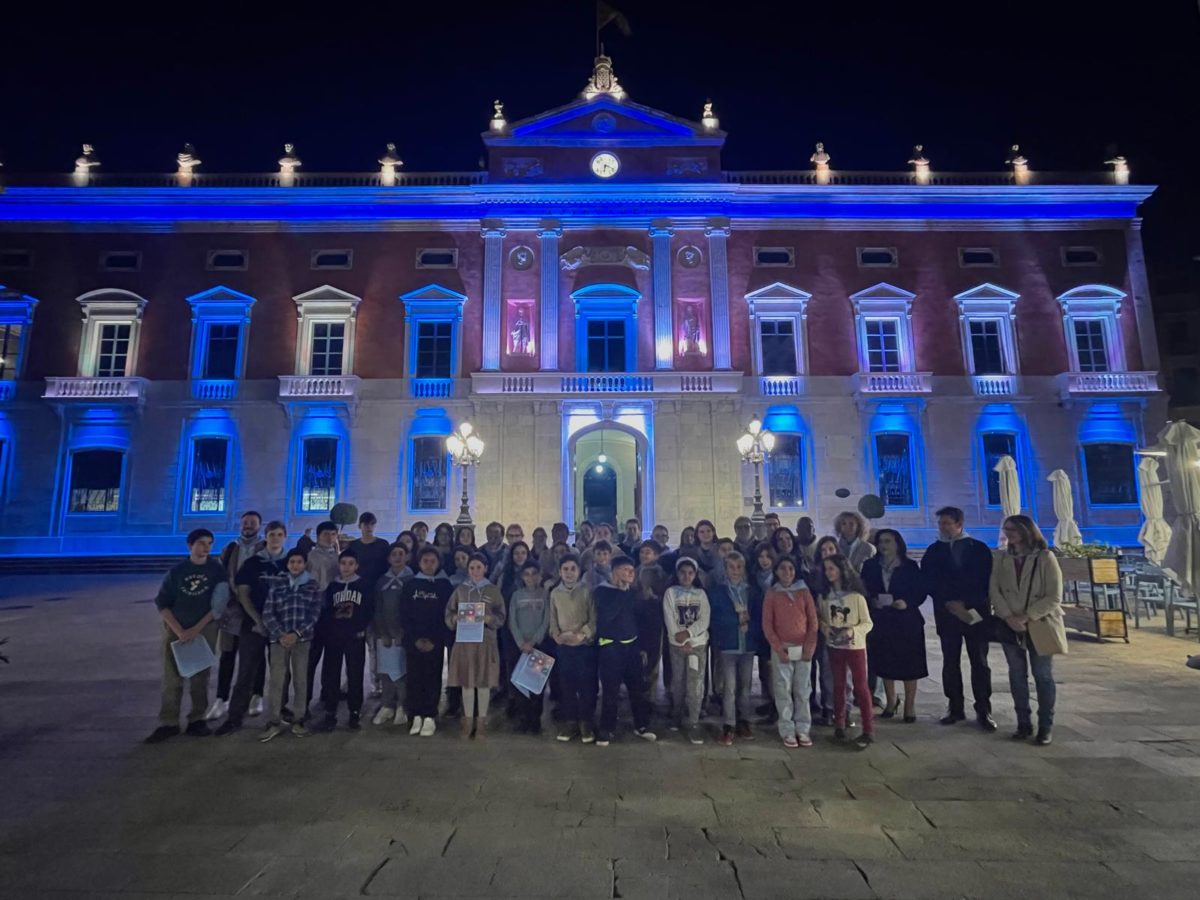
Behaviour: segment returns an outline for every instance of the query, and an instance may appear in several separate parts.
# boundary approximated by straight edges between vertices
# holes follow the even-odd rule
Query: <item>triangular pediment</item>
[[[956,295],[954,299],[961,302],[998,301],[1008,300],[1014,302],[1019,299],[1019,294],[990,283],[985,283]]]
[[[747,302],[787,302],[798,303],[812,299],[810,293],[783,282],[778,281],[744,295]]]
[[[725,135],[721,130],[706,128],[702,123],[685,119],[645,106],[604,94],[588,99],[582,99],[510,124],[502,133],[486,132],[482,137],[489,146],[625,146],[722,145]]]
[[[220,285],[190,296],[186,300],[194,306],[198,304],[222,304],[244,306],[251,306],[256,302],[254,297],[232,289],[223,285]]]
[[[401,295],[400,300],[407,302],[465,302],[467,299],[466,295],[438,284],[434,283]]]

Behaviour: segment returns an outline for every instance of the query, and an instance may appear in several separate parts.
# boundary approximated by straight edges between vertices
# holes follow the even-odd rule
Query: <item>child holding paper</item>
[[[796,565],[790,556],[778,558],[774,568],[775,582],[764,598],[762,623],[764,635],[772,650],[773,694],[778,713],[778,730],[785,746],[791,748],[812,746],[811,734],[812,712],[809,705],[811,667],[819,630],[818,615],[812,595],[804,581],[797,579]]]
[[[403,674],[395,678],[386,670],[398,660],[401,664],[405,662],[402,643],[403,633],[401,622],[401,596],[405,584],[413,575],[407,564],[407,548],[401,544],[393,544],[387,556],[389,570],[379,577],[376,583],[375,608],[373,631],[377,644],[376,657],[379,662],[379,679],[381,691],[381,705],[373,720],[373,724],[403,726],[409,721],[403,707],[405,682]],[[386,658],[389,666],[383,665]]]
[[[550,621],[549,594],[541,585],[541,568],[538,562],[529,559],[520,569],[520,575],[523,586],[512,593],[508,624],[509,630],[519,654],[527,654],[536,649],[551,655],[551,649],[545,644]],[[525,697],[514,685],[513,689],[517,718],[517,730],[523,733],[540,734],[543,705],[543,697],[541,693]]]
[[[471,557],[467,569],[467,579],[456,588],[445,608],[445,625],[456,630],[461,616],[466,617],[465,604],[484,604],[482,640],[467,642],[459,635],[450,656],[448,667],[448,686],[463,688],[463,711],[462,734],[465,739],[474,736],[480,741],[486,737],[486,719],[491,690],[500,685],[500,671],[497,632],[506,622],[506,612],[504,600],[499,589],[487,579],[488,557],[476,551]]]

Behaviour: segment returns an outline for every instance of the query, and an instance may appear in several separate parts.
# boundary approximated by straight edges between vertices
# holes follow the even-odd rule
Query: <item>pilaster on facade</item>
[[[540,301],[539,310],[540,332],[540,368],[544,371],[556,371],[559,367],[558,344],[559,312],[559,282],[560,276],[559,245],[563,230],[557,221],[547,220],[542,222],[538,232],[540,243]]]
[[[652,244],[652,291],[654,318],[655,369],[668,370],[673,368],[674,354],[674,344],[672,316],[671,239],[673,232],[668,221],[654,221],[649,228]]]
[[[484,269],[482,315],[482,371],[496,371],[500,370],[501,341],[503,240],[506,234],[502,221],[489,219],[482,222],[481,232],[484,242]]]
[[[1129,280],[1138,334],[1143,367],[1150,371],[1158,371],[1161,367],[1158,343],[1156,338],[1151,298],[1141,231],[1142,218],[1133,218],[1125,232],[1126,250]]]
[[[705,229],[708,241],[713,342],[713,369],[722,370],[731,369],[730,326],[728,283],[727,245],[730,232],[729,220],[724,218],[715,218],[710,220]]]

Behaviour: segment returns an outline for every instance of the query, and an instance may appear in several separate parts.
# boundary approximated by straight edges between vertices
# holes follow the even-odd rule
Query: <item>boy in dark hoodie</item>
[[[653,705],[656,698],[660,665],[662,659],[665,633],[662,611],[662,599],[667,588],[670,584],[670,577],[660,563],[663,547],[657,541],[647,540],[639,546],[639,565],[637,571],[638,584],[641,594],[638,607],[638,645],[643,664],[643,676],[647,701]]]
[[[596,741],[598,747],[610,745],[616,727],[620,686],[625,685],[630,699],[637,736],[648,741],[656,741],[656,735],[649,730],[650,712],[642,678],[642,662],[638,647],[638,617],[639,592],[634,589],[636,575],[633,561],[623,555],[611,563],[611,582],[602,584],[593,591],[595,605],[599,651],[599,672],[602,689],[602,706],[600,728]]]
[[[372,629],[376,640],[384,647],[402,647],[403,629],[401,624],[402,594],[404,586],[414,575],[407,565],[407,548],[402,544],[393,544],[387,558],[389,569],[377,579],[375,587],[375,609]],[[373,724],[401,726],[407,724],[408,719],[403,707],[405,678],[394,680],[380,670],[381,705],[373,720]]]
[[[306,693],[307,662],[316,623],[321,613],[322,599],[312,575],[306,571],[306,555],[297,548],[286,555],[286,575],[273,581],[261,614],[272,646],[270,654],[270,719],[259,741],[266,743],[284,732],[282,713],[286,699],[289,668],[297,705],[303,704]],[[301,709],[301,714],[291,726],[292,734],[302,738],[310,733],[305,723],[305,713]]]
[[[323,609],[316,628],[324,643],[324,660],[322,668],[322,699],[326,713],[317,730],[332,731],[336,726],[340,681],[344,660],[347,676],[347,700],[349,711],[348,728],[357,731],[362,706],[366,652],[365,635],[373,617],[373,592],[357,574],[358,562],[352,553],[345,551],[340,554],[338,561],[338,577],[326,588]]]
[[[444,622],[445,608],[454,589],[448,579],[437,577],[442,563],[439,553],[433,547],[425,547],[417,553],[418,573],[402,588],[400,602],[400,621],[407,664],[407,708],[411,722],[410,735],[434,736],[441,690],[444,652],[451,635]]]

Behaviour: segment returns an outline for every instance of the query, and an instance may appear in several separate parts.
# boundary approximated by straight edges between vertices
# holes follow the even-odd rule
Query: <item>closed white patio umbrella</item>
[[[1083,540],[1082,535],[1074,518],[1073,499],[1070,478],[1063,469],[1055,469],[1047,478],[1053,485],[1053,505],[1057,521],[1053,537],[1053,543],[1056,548],[1068,544],[1081,544]]]
[[[1021,509],[1020,485],[1015,460],[1009,455],[1000,457],[994,468],[999,477],[999,489],[1002,511],[1005,518],[1019,514]],[[1006,540],[1001,529],[998,546],[1002,549],[1006,547]]]
[[[1171,529],[1163,516],[1163,500],[1158,460],[1150,456],[1143,456],[1138,466],[1138,475],[1141,509],[1144,521],[1138,535],[1138,540],[1144,548],[1146,558],[1160,567],[1167,551],[1171,535]]]
[[[1172,525],[1171,536],[1162,566],[1174,572],[1178,583],[1193,594],[1200,590],[1200,431],[1182,420],[1168,425],[1159,435],[1159,444],[1167,450],[1167,469],[1175,515]]]

